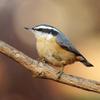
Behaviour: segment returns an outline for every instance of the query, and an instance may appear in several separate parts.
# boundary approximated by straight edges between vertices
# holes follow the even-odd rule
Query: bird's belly
[[[37,50],[40,57],[45,59],[47,62],[56,66],[61,66],[73,63],[76,59],[74,58],[76,58],[74,53],[68,52],[70,51],[65,50],[60,46],[58,45],[60,44],[57,44],[55,39],[52,39],[47,41],[47,40],[46,40],[41,39],[37,40]]]

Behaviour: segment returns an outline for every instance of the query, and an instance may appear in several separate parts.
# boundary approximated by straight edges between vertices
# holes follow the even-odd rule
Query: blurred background
[[[52,25],[58,28],[67,35],[76,47],[94,66],[93,68],[88,68],[83,65],[79,63],[76,63],[72,65],[68,65],[65,69],[65,72],[70,74],[75,75],[86,78],[95,80],[100,81],[100,27],[100,0],[0,0],[0,40],[2,40],[8,43],[29,56],[35,59],[39,58],[38,57],[36,49],[35,42],[36,41],[33,34],[24,30],[24,26],[29,26],[44,23]],[[2,54],[0,54],[0,100],[91,100],[100,100],[100,95],[95,93],[89,92],[72,87],[52,81],[40,79],[33,79],[31,73],[14,61],[10,59]]]

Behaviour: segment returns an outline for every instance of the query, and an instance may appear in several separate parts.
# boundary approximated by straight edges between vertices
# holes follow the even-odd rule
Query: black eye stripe
[[[59,33],[55,30],[51,29],[46,29],[40,28],[38,29],[34,29],[34,30],[46,33],[51,34],[55,36]]]

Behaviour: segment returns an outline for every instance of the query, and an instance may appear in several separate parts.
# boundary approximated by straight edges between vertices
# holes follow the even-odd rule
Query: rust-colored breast
[[[57,66],[60,66],[69,64],[73,63],[76,59],[76,57],[74,53],[68,51],[63,49],[56,41],[56,38],[54,37],[48,40],[45,39],[47,38],[45,38],[41,37],[43,38],[39,38],[38,37],[37,42],[36,46],[37,44],[37,49],[38,53],[41,58],[45,58],[45,59],[47,62]]]

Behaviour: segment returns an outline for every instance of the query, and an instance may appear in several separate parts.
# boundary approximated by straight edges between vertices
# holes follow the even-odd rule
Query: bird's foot
[[[58,75],[57,79],[60,79],[62,75],[64,72],[63,71],[59,71],[58,73],[57,71],[57,77]]]
[[[45,63],[45,59],[43,58],[38,58],[38,63],[43,62],[41,63]]]

